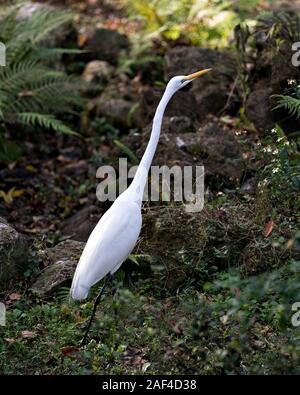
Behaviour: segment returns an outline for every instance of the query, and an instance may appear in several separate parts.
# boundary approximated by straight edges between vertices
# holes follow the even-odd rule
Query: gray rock
[[[237,184],[240,182],[244,168],[244,161],[242,155],[242,147],[231,129],[212,121],[207,123],[204,127],[198,127],[196,132],[177,131],[172,130],[172,121],[166,116],[163,121],[161,136],[158,145],[153,161],[153,165],[166,165],[171,167],[174,165],[184,166],[191,165],[205,165],[206,185],[212,186],[219,185],[220,179],[225,185],[233,183]],[[141,158],[148,143],[152,124],[143,129],[142,134],[131,134],[125,137],[122,141],[135,152],[138,158]]]
[[[193,132],[194,130],[194,126],[191,120],[191,119],[186,116],[173,116],[172,118],[171,116],[169,122],[170,120],[169,128],[170,132],[175,133],[182,133]]]
[[[30,289],[35,294],[41,297],[49,295],[55,291],[59,287],[69,284],[73,276],[79,259],[85,245],[85,243],[72,240],[66,240],[53,247],[39,253],[41,259],[48,265],[40,274]]]
[[[83,48],[86,52],[80,56],[85,60],[102,60],[107,61],[112,64],[117,64],[117,60],[121,53],[125,51],[129,48],[129,42],[126,36],[121,34],[114,30],[103,28],[97,28],[89,34],[89,36]]]
[[[8,223],[5,218],[1,217],[0,218],[0,225],[1,223],[7,225],[8,225]]]
[[[82,75],[83,80],[88,83],[91,84],[99,84],[107,82],[111,77],[114,71],[114,68],[107,62],[105,61],[96,60],[89,62],[86,66]]]
[[[191,154],[203,158],[203,163],[205,167],[205,174],[215,181],[219,181],[220,178],[234,183],[239,183],[243,174],[244,166],[244,162],[242,158],[242,152],[241,147],[235,136],[233,131],[225,127],[213,122],[211,122],[204,127],[199,129],[195,138],[190,134],[186,140],[186,149]]]
[[[201,121],[205,118],[205,114],[203,108],[199,107],[197,103],[196,99],[193,93],[189,91],[188,93],[183,91],[179,91],[172,98],[167,107],[165,112],[165,116],[170,117],[177,117],[178,115],[183,116],[191,120],[191,122]],[[147,126],[152,120],[159,102],[163,95],[164,89],[155,87],[156,88],[151,87],[142,91],[140,101],[140,105],[141,117],[143,122],[143,126]]]
[[[72,240],[66,240],[59,243],[55,246],[39,252],[39,258],[43,259],[44,263],[50,264],[59,261],[78,261],[84,247],[85,243]]]
[[[299,121],[296,115],[292,115],[285,109],[274,109],[277,105],[277,100],[276,95],[289,94],[290,88],[288,81],[294,79],[298,85],[300,81],[300,72],[298,68],[293,66],[291,59],[293,54],[291,44],[283,38],[286,34],[286,27],[282,27],[280,23],[276,24],[277,28],[274,34],[266,34],[267,30],[273,28],[275,21],[273,17],[263,17],[263,25],[258,24],[252,35],[255,41],[256,53],[252,55],[254,61],[250,76],[249,83],[250,93],[246,103],[246,114],[261,135],[267,134],[277,123],[287,135],[293,134],[299,130]],[[295,13],[291,12],[288,19],[290,24],[296,26],[298,22]],[[277,42],[279,37],[282,42],[279,46]],[[294,2],[289,2],[292,10]]]
[[[86,242],[89,236],[102,215],[101,210],[98,210],[96,206],[89,206],[85,207],[69,218],[64,222],[61,232],[62,236],[69,237],[73,240],[82,242]]]
[[[270,102],[270,97],[272,93],[272,88],[268,87],[261,88],[259,87],[253,90],[249,95],[247,99],[245,108],[246,110],[246,114],[248,118],[255,126],[259,130],[266,130],[272,128],[274,124],[272,117]]]
[[[187,257],[193,268],[200,268],[202,264],[199,258],[199,251],[204,249],[207,237],[204,222],[204,217],[202,213],[195,213],[191,214],[186,212],[183,207],[158,207],[146,211],[143,215],[143,225],[141,235],[142,242],[139,246],[139,253],[147,256],[147,261],[143,262],[140,268],[144,275],[150,276],[154,274],[156,283],[162,282],[162,286],[173,290],[185,282],[191,275],[188,268],[183,266],[183,262]]]
[[[241,187],[240,191],[244,194],[255,195],[257,188],[257,179],[254,177],[252,177],[244,182]]]
[[[130,101],[122,99],[111,98],[107,98],[102,95],[99,100],[96,101],[96,112],[97,116],[101,116],[106,118],[113,124],[117,126],[124,127],[128,127],[133,126],[140,125],[140,113],[136,104]]]
[[[27,237],[19,233],[7,223],[7,221],[0,217],[0,284],[1,288],[9,285],[12,279],[14,279],[25,269],[27,262],[28,251],[29,245]]]
[[[186,75],[201,69],[212,68],[212,72],[192,82],[192,86],[190,90],[189,95],[193,94],[195,98],[197,106],[197,112],[201,111],[198,117],[203,119],[207,113],[216,114],[225,107],[236,75],[236,67],[235,60],[229,52],[213,50],[196,47],[182,47],[178,46],[168,51],[165,56],[165,76],[167,80],[176,75]]]

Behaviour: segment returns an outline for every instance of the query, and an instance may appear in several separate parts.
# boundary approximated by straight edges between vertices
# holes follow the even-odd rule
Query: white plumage
[[[90,236],[81,257],[75,273],[71,289],[73,299],[84,299],[87,297],[90,287],[99,281],[109,273],[113,274],[121,265],[133,249],[140,233],[142,222],[141,209],[138,203],[129,201],[121,195],[111,208],[105,213],[96,226]]]

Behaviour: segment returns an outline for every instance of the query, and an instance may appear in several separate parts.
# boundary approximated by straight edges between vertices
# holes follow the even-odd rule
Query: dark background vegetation
[[[0,68],[0,298],[7,308],[7,325],[0,328],[0,373],[5,374],[152,374],[158,373],[221,374],[300,374],[300,331],[291,324],[293,302],[300,302],[299,156],[300,70],[292,65],[292,43],[300,41],[299,4],[291,1],[235,0],[117,0],[61,1],[37,2],[0,2],[0,39],[7,47],[7,66]],[[178,92],[167,108],[154,165],[205,165],[205,207],[201,213],[187,213],[181,204],[171,202],[145,203],[143,207],[143,229],[137,246],[117,275],[115,289],[110,289],[99,308],[88,345],[79,349],[79,342],[97,290],[96,285],[87,301],[76,303],[69,300],[69,287],[76,264],[89,234],[109,204],[98,202],[95,195],[97,185],[96,170],[102,163],[118,167],[118,157],[127,157],[130,166],[138,163],[149,139],[151,120],[166,83],[172,76],[185,74],[212,66],[213,72],[194,83],[188,91]]]

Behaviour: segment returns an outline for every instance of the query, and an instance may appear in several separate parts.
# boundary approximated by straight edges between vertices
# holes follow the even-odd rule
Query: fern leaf
[[[283,109],[287,110],[290,114],[291,116],[295,116],[298,120],[300,117],[300,100],[297,98],[291,96],[279,95],[275,95],[272,97],[277,97],[278,99],[277,105],[272,109],[274,110],[279,109]]]
[[[75,84],[73,79],[61,71],[56,71],[48,61],[65,53],[75,53],[79,51],[70,49],[45,48],[45,38],[49,37],[52,31],[56,31],[72,20],[72,14],[46,6],[40,5],[38,9],[31,14],[25,17],[20,14],[20,10],[24,3],[18,1],[16,5],[1,8],[0,19],[0,40],[5,43],[7,51],[7,66],[0,69],[0,120],[7,124],[19,123],[67,134],[79,135],[55,116],[62,112],[72,114],[74,106],[82,105],[79,93],[79,86]]]
[[[54,117],[53,115],[36,113],[25,112],[23,113],[19,113],[18,116],[20,121],[26,125],[37,126],[37,125],[41,127],[49,130],[53,129],[55,131],[59,133],[80,136],[80,135],[71,129],[59,120]]]

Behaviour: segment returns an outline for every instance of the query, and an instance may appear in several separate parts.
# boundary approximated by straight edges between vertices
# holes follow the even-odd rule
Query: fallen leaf
[[[13,170],[16,165],[17,162],[15,161],[11,163],[8,165],[9,170]]]
[[[174,326],[173,329],[176,334],[179,335],[183,333],[182,323],[181,322],[177,322]]]
[[[221,315],[220,320],[224,325],[227,324],[229,317],[227,314],[222,316]]]
[[[273,220],[271,220],[265,224],[263,233],[265,237],[267,237],[271,234],[273,230],[274,224]]]
[[[167,309],[169,309],[172,305],[172,299],[171,298],[167,298],[164,304],[164,308]]]
[[[73,355],[73,354],[78,352],[80,350],[77,347],[73,346],[67,346],[63,347],[59,350],[61,351],[63,355],[68,356]]]
[[[140,356],[135,356],[131,361],[131,365],[135,366],[139,366],[143,365],[148,362],[148,361],[144,359]]]
[[[12,301],[19,300],[21,299],[21,295],[18,293],[13,293],[9,295],[9,300]]]
[[[10,344],[15,343],[17,340],[18,339],[8,338],[4,338],[5,341]]]
[[[78,37],[77,42],[79,47],[83,47],[88,40],[89,38],[89,36],[83,33],[79,34]]]
[[[8,205],[12,204],[14,198],[21,196],[24,192],[24,190],[18,190],[14,187],[13,187],[6,193],[5,191],[1,190],[0,191],[0,197],[2,197],[5,203]]]
[[[37,173],[39,171],[32,165],[28,165],[26,166],[26,170],[28,170],[28,171],[33,173]]]
[[[256,346],[259,348],[265,348],[265,345],[263,341],[259,340],[254,340],[255,347]]]
[[[35,338],[37,336],[36,332],[31,331],[27,330],[25,330],[21,332],[21,337],[24,338],[28,339],[31,338]]]

